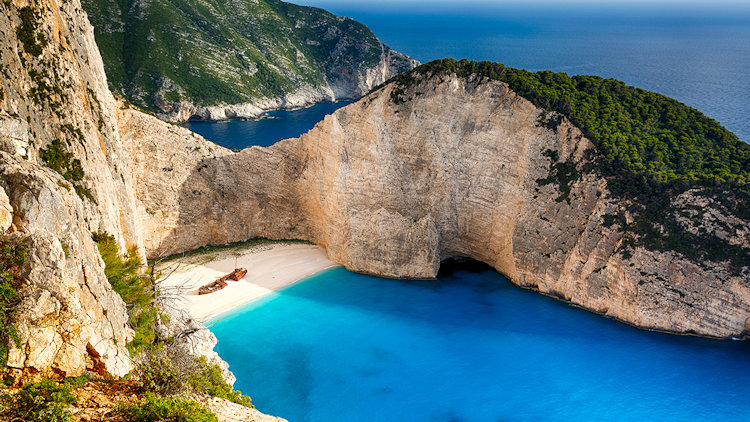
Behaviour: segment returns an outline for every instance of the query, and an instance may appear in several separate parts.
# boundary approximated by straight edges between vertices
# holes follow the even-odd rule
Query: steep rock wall
[[[58,138],[72,155],[81,161],[85,176],[80,184],[91,191],[91,198],[82,198],[86,214],[86,223],[91,231],[103,230],[116,236],[122,248],[137,248],[143,251],[134,211],[135,200],[131,177],[127,167],[123,165],[124,157],[114,115],[114,99],[108,89],[101,58],[93,37],[93,30],[78,1],[31,1],[0,2],[0,72],[4,77],[0,79],[0,134],[12,153],[33,163],[43,164],[38,152]]]
[[[172,137],[159,136],[136,114],[124,112],[121,131],[129,134],[131,158],[139,197],[161,198],[145,215],[146,224],[161,232],[159,243],[148,247],[153,251],[176,252],[207,244],[219,244],[258,236],[308,239],[326,247],[331,258],[352,270],[390,277],[433,278],[444,258],[459,256],[475,258],[491,265],[515,283],[643,328],[722,337],[741,336],[750,317],[750,287],[746,276],[730,272],[720,264],[691,262],[678,254],[637,248],[628,258],[619,249],[622,238],[618,225],[604,224],[607,215],[625,212],[625,206],[609,194],[606,181],[589,172],[570,182],[568,194],[560,184],[547,183],[554,163],[570,162],[580,171],[593,145],[565,120],[553,130],[540,123],[543,112],[507,88],[506,84],[438,75],[403,92],[390,85],[334,113],[301,138],[282,141],[269,148],[252,147],[235,154],[219,148],[210,153],[198,137],[185,146],[176,132]],[[179,151],[167,160],[153,151]],[[166,172],[175,159],[183,165]],[[739,234],[746,222],[737,222]]]
[[[86,369],[121,377],[130,371],[131,363],[125,345],[131,336],[124,302],[112,289],[104,273],[103,263],[91,236],[92,231],[105,231],[115,236],[122,251],[133,248],[145,256],[135,211],[136,206],[131,174],[126,166],[114,112],[114,99],[108,90],[101,59],[93,37],[93,31],[78,1],[17,0],[0,3],[0,123],[0,197],[5,198],[2,229],[26,240],[29,249],[28,266],[21,289],[22,303],[17,325],[22,340],[10,350],[8,365],[17,377],[32,373],[47,375],[78,376]],[[65,177],[47,167],[41,155],[56,139],[64,152],[55,158],[65,162],[64,154],[71,154],[69,160],[79,160],[83,178]]]
[[[104,274],[104,265],[84,221],[88,213],[77,196],[67,188],[59,174],[23,160],[18,160],[0,151],[0,192],[6,195],[16,235],[25,238],[29,251],[24,284],[20,291],[22,299],[17,324],[21,343],[11,345],[7,365],[18,379],[28,372],[50,375],[77,376],[87,369],[103,375],[124,376],[131,370],[131,362],[125,345],[132,337],[132,330],[127,327],[127,316],[124,302],[111,288]]]

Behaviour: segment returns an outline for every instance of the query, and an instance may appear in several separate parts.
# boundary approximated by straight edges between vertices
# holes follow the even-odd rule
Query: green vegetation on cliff
[[[147,109],[168,111],[170,103],[186,100],[200,106],[224,103],[242,103],[265,97],[277,97],[294,91],[302,86],[356,86],[357,75],[378,64],[383,53],[389,51],[367,27],[351,19],[336,16],[321,9],[294,5],[277,0],[214,2],[157,0],[146,2],[131,0],[83,0],[83,4],[95,29],[96,40],[101,52],[111,89],[127,98],[134,104]],[[405,56],[401,56],[403,71],[411,67]]]
[[[42,52],[43,48],[47,45],[48,41],[43,35],[37,32],[39,16],[38,12],[32,7],[27,6],[19,9],[19,16],[21,20],[21,24],[16,31],[16,35],[21,42],[26,52],[34,56],[39,56]]]
[[[59,139],[55,139],[45,148],[40,149],[39,154],[41,159],[47,166],[61,175],[72,184],[77,195],[82,199],[86,198],[95,203],[97,202],[89,189],[85,187],[82,183],[85,174],[79,159],[75,158],[72,153],[68,152],[64,145]]]
[[[472,79],[477,85],[492,79],[507,83],[511,90],[544,110],[537,124],[556,131],[564,116],[596,146],[589,165],[558,161],[556,151],[544,151],[545,155],[551,160],[549,177],[537,181],[540,185],[556,183],[562,192],[556,201],[569,200],[571,184],[584,173],[594,171],[607,179],[610,191],[628,206],[619,214],[606,219],[607,224],[619,224],[625,235],[621,251],[627,256],[636,244],[653,250],[678,252],[699,262],[706,261],[727,262],[731,271],[736,272],[750,265],[750,247],[731,243],[704,229],[700,209],[689,209],[675,204],[676,197],[690,189],[692,197],[712,202],[726,215],[745,221],[750,221],[750,146],[716,122],[694,109],[666,96],[629,86],[617,80],[585,75],[572,76],[549,71],[533,72],[506,67],[498,63],[446,59],[430,62],[392,79],[391,100],[397,105],[408,101],[407,91],[428,77],[450,74]],[[624,212],[633,216],[628,224]]]
[[[254,407],[250,398],[235,390],[223,379],[221,369],[207,361],[205,357],[196,357],[185,353],[184,349],[176,348],[169,344],[162,344],[147,349],[136,368],[136,372],[141,383],[145,389],[154,393],[167,396],[193,393],[204,394],[225,399],[250,408]]]
[[[144,402],[137,404],[120,404],[113,412],[124,417],[129,421],[136,422],[168,421],[191,422],[216,422],[218,419],[214,414],[202,406],[195,402],[178,397],[171,397],[167,398],[158,396],[151,393],[146,393]]]
[[[97,245],[105,265],[105,274],[113,288],[122,298],[127,307],[130,325],[135,330],[135,336],[128,346],[131,353],[135,353],[154,343],[155,339],[154,326],[157,316],[157,311],[154,305],[153,290],[149,279],[138,274],[141,263],[135,251],[131,249],[125,257],[121,256],[116,242],[113,236],[102,232],[96,232],[92,236]]]
[[[22,283],[22,276],[25,270],[26,258],[29,249],[20,237],[2,234],[0,238],[0,367],[4,367],[7,360],[10,344],[19,342],[19,338],[15,320],[20,309],[21,298],[18,291]]]
[[[545,71],[533,73],[525,70],[510,68],[498,63],[445,59],[431,62],[418,67],[413,72],[396,78],[397,83],[406,83],[416,75],[450,72],[465,77],[475,75],[507,83],[512,90],[544,110],[558,113],[567,118],[585,134],[597,147],[602,172],[606,175],[637,175],[646,181],[661,182],[715,182],[742,185],[750,182],[750,145],[741,141],[732,133],[700,112],[666,96],[629,86],[617,80],[585,75],[570,76],[564,73]],[[543,124],[556,126],[554,116],[550,116]]]
[[[222,398],[249,407],[253,407],[250,397],[244,396],[223,380],[221,368],[207,361],[205,357],[195,357],[186,353],[185,349],[174,346],[174,338],[159,338],[156,330],[157,318],[164,318],[157,297],[159,293],[155,280],[159,276],[154,274],[143,275],[138,273],[141,263],[135,251],[131,249],[125,257],[121,255],[114,237],[104,232],[97,232],[92,234],[105,264],[105,273],[114,290],[121,296],[127,307],[130,325],[135,331],[134,339],[128,344],[128,349],[136,359],[135,372],[142,387],[149,392],[166,396],[196,393]],[[122,409],[124,413],[134,415],[150,415],[173,410],[180,403],[160,399],[150,400],[142,406],[127,406]],[[155,271],[151,265],[150,270]]]
[[[16,421],[57,422],[71,422],[75,420],[69,409],[70,405],[77,399],[71,394],[72,386],[67,383],[59,384],[49,379],[25,384],[21,390],[14,394],[0,394],[0,415],[9,418],[3,420]]]

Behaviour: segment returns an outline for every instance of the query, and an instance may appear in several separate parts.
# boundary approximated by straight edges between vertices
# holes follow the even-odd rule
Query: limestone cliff
[[[235,154],[174,128],[166,132],[161,125],[130,110],[120,110],[121,131],[125,136],[138,197],[147,199],[143,213],[146,227],[158,236],[146,244],[149,250],[174,252],[258,236],[308,239],[326,247],[331,258],[352,270],[390,277],[434,278],[443,258],[466,256],[488,263],[515,283],[643,328],[721,337],[742,336],[750,316],[750,287],[747,266],[735,273],[722,263],[694,262],[675,252],[660,252],[637,247],[629,254],[623,253],[620,225],[607,223],[608,215],[627,213],[626,203],[610,194],[606,180],[592,171],[571,182],[565,201],[559,185],[540,181],[548,179],[555,162],[572,162],[579,170],[587,164],[593,144],[563,118],[554,129],[540,123],[545,113],[500,82],[446,74],[428,78],[405,90],[393,83],[336,112],[300,138],[282,141],[269,148],[252,147]],[[702,204],[731,228],[724,233],[734,242],[746,245],[747,222],[723,216],[720,205],[703,197]],[[688,193],[674,202],[695,202]]]
[[[39,1],[7,1],[0,4],[0,70],[4,77],[0,81],[0,237],[22,243],[28,252],[21,274],[19,313],[13,322],[18,330],[18,342],[8,341],[7,371],[18,383],[37,376],[78,376],[86,370],[119,378],[129,373],[133,366],[125,345],[134,337],[123,300],[112,288],[104,273],[104,264],[91,234],[98,231],[114,234],[121,251],[134,249],[143,257],[142,228],[137,211],[138,207],[117,119],[117,104],[109,91],[91,27],[78,1]],[[205,327],[173,317],[171,325],[160,324],[158,328],[165,336],[182,335],[174,342],[188,353],[206,356],[224,370],[229,381],[234,380],[226,365],[212,349],[217,340]],[[166,132],[173,127],[160,121],[158,126]],[[141,119],[148,120],[148,116],[138,113]],[[214,403],[221,411],[222,403]]]
[[[115,235],[122,250],[134,248],[144,254],[135,212],[135,199],[130,173],[126,166],[114,114],[114,99],[109,92],[91,27],[78,1],[5,1],[0,4],[0,109],[0,133],[3,152],[0,156],[0,183],[6,216],[2,228],[25,238],[29,245],[29,262],[21,294],[23,298],[18,325],[21,342],[11,348],[8,365],[20,374],[26,372],[75,376],[87,369],[118,376],[128,373],[131,365],[125,345],[131,336],[123,301],[112,289],[104,274],[102,261],[91,237],[91,231],[104,231]]]
[[[100,55],[94,41],[92,28],[78,2],[7,1],[0,4],[0,70],[3,76],[0,82],[0,132],[7,147],[16,157],[23,157],[35,164],[44,164],[39,152],[57,138],[73,156],[80,161],[84,175],[82,180],[72,183],[79,186],[78,192],[89,192],[81,197],[83,206],[86,211],[86,225],[91,231],[101,230],[115,235],[124,248],[142,248],[134,212],[135,197],[128,168],[123,165],[124,157],[114,115],[114,99],[108,89]]]
[[[7,363],[14,376],[21,378],[25,372],[77,376],[87,370],[119,377],[127,374],[131,368],[130,358],[124,346],[132,337],[132,330],[128,328],[125,306],[119,295],[112,290],[104,274],[104,267],[96,246],[85,224],[87,211],[78,197],[67,188],[59,174],[23,160],[18,160],[0,151],[0,191],[6,194],[15,232],[26,239],[29,251],[24,287],[19,291],[22,298],[20,315],[16,322],[20,336],[20,344],[11,348]]]

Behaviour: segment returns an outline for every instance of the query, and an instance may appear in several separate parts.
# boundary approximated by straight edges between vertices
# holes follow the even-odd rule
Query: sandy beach
[[[314,245],[273,243],[226,251],[171,260],[160,267],[164,279],[161,285],[163,290],[175,295],[179,307],[187,311],[197,320],[203,322],[207,320],[323,270],[339,265],[328,259],[325,249]],[[198,288],[215,280],[231,272],[236,267],[246,268],[249,272],[239,281],[227,280],[228,285],[223,289],[210,294],[198,295]]]

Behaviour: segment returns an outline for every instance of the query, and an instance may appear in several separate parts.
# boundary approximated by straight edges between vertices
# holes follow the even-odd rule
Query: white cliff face
[[[20,293],[23,298],[17,324],[20,336],[20,345],[12,344],[7,364],[19,378],[28,371],[67,376],[76,376],[88,370],[120,377],[130,372],[131,364],[125,345],[132,337],[132,330],[128,328],[125,306],[118,294],[113,291],[104,274],[104,266],[94,242],[84,223],[87,211],[77,196],[66,187],[61,175],[23,160],[18,160],[0,152],[0,196],[8,199],[4,208],[10,211],[14,235],[23,238],[29,250],[26,260],[28,268]]]
[[[699,265],[675,253],[650,251],[639,247],[628,259],[617,251],[623,238],[618,225],[605,226],[605,216],[624,211],[624,205],[610,195],[605,180],[585,173],[571,184],[569,197],[563,200],[559,185],[539,183],[550,175],[552,160],[545,151],[557,151],[559,161],[572,161],[581,169],[592,144],[565,120],[555,132],[538,124],[541,111],[500,83],[437,75],[398,94],[392,84],[336,112],[300,138],[284,140],[268,148],[252,147],[235,154],[219,148],[208,154],[197,137],[182,146],[178,137],[156,136],[158,125],[144,123],[139,115],[124,113],[121,131],[127,135],[138,196],[161,199],[146,215],[146,224],[160,232],[160,242],[148,248],[175,252],[203,245],[237,241],[256,236],[308,239],[326,247],[330,258],[352,270],[390,277],[433,278],[444,258],[460,256],[487,262],[515,283],[643,328],[722,337],[741,336],[750,311],[750,288],[746,278],[733,274],[720,264]],[[184,165],[169,172],[160,170],[168,166],[158,151],[178,151],[172,157]]]
[[[125,345],[134,335],[128,326],[125,305],[106,279],[102,260],[90,233],[103,230],[115,236],[122,251],[134,249],[145,258],[142,233],[152,234],[139,220],[147,205],[153,207],[159,198],[135,198],[133,180],[123,146],[117,114],[120,107],[109,91],[91,26],[78,0],[60,2],[36,0],[0,3],[0,74],[0,140],[0,181],[0,235],[21,238],[28,248],[27,269],[20,292],[23,299],[17,324],[21,342],[11,347],[7,365],[18,381],[30,374],[76,376],[87,370],[119,377],[126,375],[133,367]],[[39,153],[56,139],[81,163],[85,176],[80,185],[91,191],[91,198],[77,195],[73,183],[46,166]],[[232,380],[224,362],[212,350],[216,340],[204,326],[191,335],[186,352],[205,355],[221,366]],[[166,133],[176,128],[157,120],[156,126]],[[16,34],[25,24],[30,35],[21,39]],[[190,133],[181,128],[180,137]],[[147,122],[148,116],[138,114]]]
[[[0,71],[4,76],[0,81],[0,132],[4,139],[14,142],[15,156],[26,157],[32,163],[43,164],[38,153],[54,139],[60,139],[81,163],[85,173],[82,185],[91,190],[94,200],[86,200],[82,203],[87,210],[86,224],[93,231],[102,230],[114,235],[123,248],[136,248],[144,252],[133,210],[135,199],[130,173],[122,163],[124,158],[114,113],[114,100],[108,89],[101,58],[93,37],[93,30],[78,1],[45,1],[36,0],[0,3]],[[32,39],[23,41],[17,37],[17,30],[24,25],[24,12]],[[38,46],[37,52],[26,44]]]
[[[34,373],[78,376],[86,369],[119,377],[130,372],[131,364],[125,345],[132,336],[123,301],[112,289],[104,274],[103,262],[91,237],[91,231],[105,231],[115,236],[122,251],[133,248],[145,256],[135,211],[136,202],[130,172],[126,165],[115,118],[115,102],[108,90],[102,64],[89,22],[78,1],[35,1],[4,2],[0,4],[0,90],[0,142],[5,153],[0,153],[0,228],[24,239],[29,247],[28,269],[21,291],[23,300],[17,324],[22,342],[11,350],[8,365],[19,378],[25,373]],[[72,183],[45,166],[39,152],[57,139],[81,163],[85,176],[78,184],[92,193],[90,198],[76,194]]]

